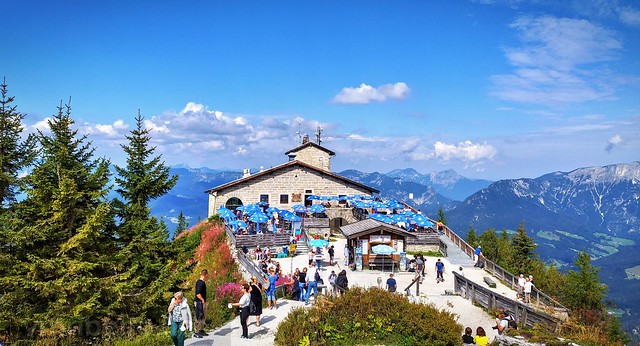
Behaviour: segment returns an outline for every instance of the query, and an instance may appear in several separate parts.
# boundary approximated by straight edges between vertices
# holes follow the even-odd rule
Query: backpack
[[[507,316],[509,317],[505,317],[504,320],[507,320],[509,329],[510,328],[517,329],[517,323],[513,317],[511,316]]]
[[[315,276],[315,280],[318,284],[322,284],[324,283],[318,271],[316,271]]]

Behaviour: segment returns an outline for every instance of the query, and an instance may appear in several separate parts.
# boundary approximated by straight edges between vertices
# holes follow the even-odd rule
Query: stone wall
[[[330,171],[331,169],[330,161],[331,157],[327,152],[312,146],[304,148],[297,152],[295,159],[297,160],[319,168],[323,170]]]
[[[209,194],[208,216],[212,216],[220,206],[225,204],[230,198],[235,197],[240,199],[244,205],[260,202],[260,195],[268,194],[270,206],[282,209],[290,209],[292,205],[305,203],[305,196],[310,194],[330,196],[362,194],[371,194],[368,190],[321,172],[311,171],[303,166],[293,165],[246,181]],[[288,200],[286,204],[280,204],[280,195],[286,195]]]

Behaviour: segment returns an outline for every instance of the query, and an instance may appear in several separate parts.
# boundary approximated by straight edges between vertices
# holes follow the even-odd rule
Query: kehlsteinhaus
[[[339,197],[357,195],[372,195],[380,192],[376,189],[346,178],[331,172],[331,158],[336,154],[332,151],[311,141],[306,135],[299,146],[290,150],[285,153],[289,159],[286,163],[254,173],[249,170],[245,169],[240,179],[206,190],[209,196],[208,209],[208,216],[212,216],[220,206],[224,206],[232,210],[241,205],[263,202],[280,209],[289,209],[296,204],[311,205],[313,201],[307,198],[313,195],[336,196],[335,200],[331,201],[332,206],[339,207],[341,202],[337,201]]]

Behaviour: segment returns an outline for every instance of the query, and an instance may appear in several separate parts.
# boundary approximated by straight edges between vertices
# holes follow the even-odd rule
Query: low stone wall
[[[407,252],[425,252],[423,253],[430,252],[435,252],[439,251],[439,246],[436,244],[427,244],[423,245],[417,244],[406,244],[405,248]]]

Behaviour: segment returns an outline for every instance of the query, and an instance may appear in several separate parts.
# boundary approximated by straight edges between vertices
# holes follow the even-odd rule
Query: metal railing
[[[525,325],[532,327],[536,324],[546,327],[555,332],[562,322],[561,318],[556,317],[527,304],[508,298],[466,278],[454,271],[454,291],[463,297],[470,300],[474,303],[482,306],[490,311],[501,310],[509,312],[515,319],[518,325]],[[555,313],[559,313],[566,317],[566,311],[555,311]]]

